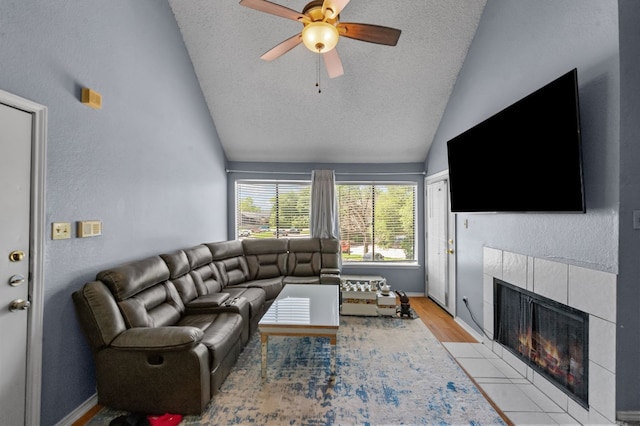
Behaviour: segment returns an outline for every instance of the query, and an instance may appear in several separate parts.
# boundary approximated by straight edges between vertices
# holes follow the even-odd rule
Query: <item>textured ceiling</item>
[[[321,94],[316,86],[318,64],[317,55],[300,45],[272,62],[261,61],[260,56],[282,41],[300,32],[303,24],[240,6],[237,0],[169,0],[171,5],[228,160],[233,161],[345,163],[400,163],[424,161],[484,7],[486,0],[418,0],[395,2],[384,0],[351,0],[341,12],[340,21],[382,25],[403,30],[396,47],[384,46],[341,37],[337,47],[344,69],[344,75],[330,80],[321,61],[320,66]],[[274,2],[300,12],[307,0],[274,0]]]

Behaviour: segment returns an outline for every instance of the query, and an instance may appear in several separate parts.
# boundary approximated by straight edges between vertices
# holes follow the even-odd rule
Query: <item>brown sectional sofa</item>
[[[258,322],[284,286],[289,283],[312,283],[340,284],[340,252],[338,240],[310,238],[236,240],[203,244],[130,262],[98,273],[95,280],[86,284],[72,295],[79,321],[91,347],[96,368],[98,403],[112,408],[142,413],[165,413],[200,414],[228,375],[242,350],[258,327]]]

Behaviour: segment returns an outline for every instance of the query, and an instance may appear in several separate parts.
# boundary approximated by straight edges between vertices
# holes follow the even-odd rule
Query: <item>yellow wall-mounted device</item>
[[[101,94],[88,88],[82,88],[82,97],[81,102],[86,105],[92,108],[97,109],[102,109],[102,98]]]
[[[99,220],[90,220],[86,221],[77,221],[77,237],[80,238],[93,237],[102,235],[102,222]]]

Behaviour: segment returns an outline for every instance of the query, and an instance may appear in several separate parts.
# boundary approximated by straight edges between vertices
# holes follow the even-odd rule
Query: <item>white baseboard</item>
[[[58,422],[55,426],[70,426],[79,419],[90,410],[98,404],[97,398],[97,394],[94,394],[88,399],[74,410]]]
[[[473,328],[460,318],[461,317],[456,316],[453,320],[457,323],[474,338],[479,342],[483,342],[484,340],[482,335],[480,334]]]
[[[616,412],[616,420],[626,422],[640,422],[640,411],[620,411]]]

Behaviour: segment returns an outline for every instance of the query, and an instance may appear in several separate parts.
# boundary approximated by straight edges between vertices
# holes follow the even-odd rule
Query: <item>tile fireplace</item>
[[[585,408],[588,408],[588,342],[589,316],[584,312],[520,288],[494,277],[494,340],[551,382]]]
[[[522,375],[529,382],[558,405],[559,409],[583,424],[615,423],[616,363],[616,275],[585,266],[540,258],[489,247],[483,247],[483,328],[488,337],[482,341],[494,353]],[[523,318],[513,319],[517,326],[496,324],[494,318],[496,311],[501,309],[502,299],[517,295],[519,307],[516,311],[527,311],[527,322],[532,316],[545,322],[558,323],[560,310],[568,323],[561,327],[561,334],[572,336],[566,341],[558,342],[556,334],[541,334],[525,323]],[[505,294],[496,295],[495,282],[507,283]],[[558,355],[552,345],[567,355]],[[573,337],[584,342],[575,344]],[[529,303],[538,305],[534,308],[530,308]],[[550,367],[545,370],[540,364]]]

